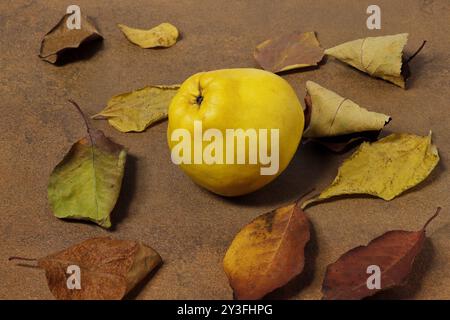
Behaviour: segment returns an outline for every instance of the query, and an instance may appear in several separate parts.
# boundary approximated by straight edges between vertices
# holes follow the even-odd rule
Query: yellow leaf
[[[163,23],[149,30],[145,30],[132,28],[122,24],[118,24],[118,26],[130,42],[134,43],[142,48],[167,47],[170,47],[175,44],[178,39],[179,33],[176,27],[169,23]]]
[[[332,91],[327,89],[312,81],[306,81],[307,94],[311,100],[311,112],[309,125],[304,133],[304,137],[313,138],[336,136],[367,131],[380,131],[391,118],[384,114],[369,111],[350,100],[339,95]]]
[[[439,161],[438,149],[431,143],[431,133],[425,137],[409,134],[392,134],[376,142],[370,143],[364,142],[355,153],[342,164],[333,183],[318,196],[303,203],[302,209],[312,203],[335,196],[353,194],[369,194],[387,200],[391,200],[406,190],[420,183],[430,174]]]
[[[302,272],[304,265],[304,247],[310,238],[309,221],[307,217],[297,204],[292,204],[259,216],[247,225],[238,233],[227,251],[223,261],[224,270],[234,291],[235,299],[257,299],[261,298],[275,289],[281,287],[294,277]]]
[[[325,50],[325,54],[332,56],[372,76],[381,78],[391,82],[405,89],[405,80],[401,73],[402,65],[403,49],[407,42],[408,34],[403,32],[402,34],[374,37],[369,37],[348,42],[342,44]]]
[[[144,131],[147,127],[154,123],[163,119],[167,118],[167,112],[170,102],[177,92],[179,85],[170,85],[168,86],[149,86],[130,92],[121,94],[113,97],[109,100],[106,108],[99,113],[93,116],[94,119],[108,119],[109,124],[121,132],[132,132],[130,131],[140,132]]]

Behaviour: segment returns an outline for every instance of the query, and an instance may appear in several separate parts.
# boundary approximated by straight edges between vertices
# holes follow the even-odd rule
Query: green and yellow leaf
[[[99,130],[89,130],[89,135],[76,142],[61,162],[56,166],[51,175],[48,187],[48,198],[54,215],[59,218],[66,218],[92,221],[105,228],[111,227],[110,214],[114,207],[120,192],[127,152],[121,145],[116,144],[110,140]]]

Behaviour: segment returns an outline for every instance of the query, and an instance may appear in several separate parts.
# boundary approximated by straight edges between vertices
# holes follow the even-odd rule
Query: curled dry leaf
[[[39,266],[45,270],[49,289],[57,299],[72,300],[78,300],[121,299],[155,268],[162,263],[160,255],[152,248],[140,242],[124,240],[117,240],[107,237],[89,239],[59,252],[37,260]],[[69,280],[67,272],[69,266],[75,266],[79,268],[79,289],[68,289]],[[33,260],[13,257],[9,260],[17,259],[22,260]]]
[[[425,233],[425,229],[429,222],[438,215],[440,209],[439,207],[436,213],[432,218],[431,217],[422,229],[418,231],[410,231],[396,230],[387,232],[381,236],[373,240],[366,246],[360,246],[353,249],[344,254],[335,262],[327,267],[322,289],[324,300],[338,300],[361,299],[373,295],[378,292],[384,290],[397,286],[403,285],[406,281],[412,269],[415,258],[421,251],[426,238]],[[367,269],[372,266],[380,267],[380,279],[379,288],[374,287]]]
[[[170,23],[163,23],[149,30],[145,30],[132,28],[122,24],[117,24],[120,29],[130,42],[139,46],[142,48],[169,47],[175,44],[178,38],[179,34],[178,29]]]
[[[91,41],[103,39],[103,37],[91,22],[85,16],[81,15],[80,29],[69,29],[67,26],[67,20],[72,14],[65,14],[58,24],[49,31],[44,37],[41,43],[41,45],[39,57],[44,60],[51,63],[56,63],[58,59],[66,50],[79,48],[83,44]]]
[[[402,34],[374,37],[369,37],[348,42],[342,44],[325,50],[325,54],[332,56],[372,76],[381,78],[395,84],[405,89],[405,79],[402,73],[402,69],[403,49],[407,42],[408,36],[407,32]]]
[[[384,114],[369,111],[347,98],[341,96],[332,91],[327,89],[312,81],[307,81],[306,85],[307,91],[305,99],[307,119],[308,119],[307,127],[304,133],[304,137],[311,138],[327,146],[336,151],[341,151],[347,144],[352,143],[356,140],[371,139],[375,139],[384,127],[392,118]],[[332,137],[334,139],[319,139]]]
[[[258,217],[240,231],[236,236],[226,253],[223,263],[225,272],[234,291],[235,299],[259,299],[274,290],[284,285],[294,277],[302,272],[304,265],[304,247],[310,238],[309,221],[305,214],[300,208],[298,204],[292,204],[262,215]]]
[[[178,91],[179,85],[170,85],[168,86],[149,86],[130,92],[117,95],[111,98],[108,102],[106,108],[96,115],[93,116],[94,119],[107,119],[110,125],[122,132],[141,132],[151,125],[163,119],[167,118],[169,105],[172,99]]]
[[[387,200],[391,200],[406,190],[415,186],[425,179],[435,167],[439,161],[439,155],[436,146],[431,143],[431,133],[425,137],[409,134],[392,134],[373,143],[364,142],[341,166],[333,183],[318,196],[304,202],[302,208],[316,202],[336,196],[354,194],[369,194]]]
[[[255,59],[263,69],[276,73],[289,70],[313,66],[316,66],[322,59],[324,55],[324,49],[321,48],[316,36],[315,32],[310,32],[300,33],[296,32],[278,37],[278,38],[266,40],[257,46],[254,52],[254,57]]]
[[[127,153],[123,146],[117,144],[108,139],[100,130],[91,129],[80,108],[75,104],[85,120],[88,132],[87,136],[76,142],[65,157],[55,168],[51,174],[48,189],[48,198],[53,212],[56,217],[86,220],[92,221],[105,228],[111,227],[110,215],[119,195],[123,176]]]

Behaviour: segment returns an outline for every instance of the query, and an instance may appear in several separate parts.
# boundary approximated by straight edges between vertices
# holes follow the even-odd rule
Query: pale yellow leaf
[[[325,50],[325,54],[332,56],[372,76],[381,78],[391,82],[405,89],[405,81],[403,75],[401,74],[402,64],[403,49],[407,42],[408,36],[407,32],[402,34],[374,37],[369,37],[348,42],[342,44]]]
[[[370,131],[380,131],[391,118],[384,114],[369,111],[350,100],[339,95],[332,91],[327,89],[312,81],[306,81],[307,94],[311,100],[311,113],[309,125],[304,133],[304,137],[312,138],[327,137]]]
[[[118,24],[118,26],[130,42],[134,43],[142,48],[169,47],[175,44],[178,38],[179,34],[177,28],[173,25],[169,23],[163,23],[153,28],[148,30],[132,28],[122,24]]]
[[[357,194],[368,194],[387,200],[391,200],[406,190],[417,185],[427,177],[439,162],[438,149],[431,143],[431,133],[425,137],[409,134],[392,134],[376,142],[370,143],[364,142],[355,153],[342,164],[335,179],[330,186],[323,191],[320,195],[303,203],[302,209],[314,202],[340,195]]]
[[[125,93],[112,97],[108,102],[107,106],[99,113],[93,116],[94,119],[107,119],[110,125],[122,132],[139,132],[144,131],[147,127],[156,122],[167,118],[167,113],[169,105],[172,99],[178,91],[179,85],[170,85],[168,86],[148,86],[131,92]]]

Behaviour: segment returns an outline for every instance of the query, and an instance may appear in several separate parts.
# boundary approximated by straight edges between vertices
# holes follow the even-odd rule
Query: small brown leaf
[[[65,14],[62,18],[44,37],[41,43],[41,45],[39,57],[46,61],[54,64],[66,50],[80,48],[81,45],[85,43],[103,38],[99,32],[91,22],[85,16],[81,15],[80,29],[69,29],[67,26],[67,20],[72,14]]]
[[[361,299],[373,295],[378,292],[384,290],[397,286],[403,285],[406,281],[411,271],[415,259],[422,249],[425,239],[425,230],[428,224],[438,215],[441,208],[438,208],[435,214],[430,218],[422,229],[418,231],[410,231],[396,230],[387,232],[381,236],[373,240],[366,246],[360,246],[353,249],[344,254],[335,262],[328,266],[322,288],[323,295],[323,299],[329,300],[348,299]],[[368,285],[370,274],[367,270],[369,266],[376,266],[380,268],[380,288],[373,288],[369,289]]]
[[[80,300],[121,299],[147,275],[163,261],[157,252],[150,247],[140,242],[124,240],[116,240],[109,237],[91,238],[60,252],[38,259],[38,266],[45,269],[49,289],[57,299],[72,300]],[[69,266],[79,267],[79,289],[75,288],[69,289],[70,276],[67,272]],[[15,259],[29,261],[29,259],[14,257],[9,260]]]
[[[305,214],[297,204],[292,204],[262,215],[258,217],[240,231],[236,236],[225,255],[223,263],[225,272],[234,291],[235,299],[259,299],[274,290],[286,284],[294,277],[302,272],[304,265],[304,247],[310,238],[309,221]]]
[[[324,49],[320,47],[320,45],[316,37],[315,32],[310,32],[300,33],[296,32],[278,37],[278,38],[266,40],[257,46],[254,52],[254,58],[260,65],[264,69],[275,73],[294,69],[315,66],[322,60],[324,53]]]

